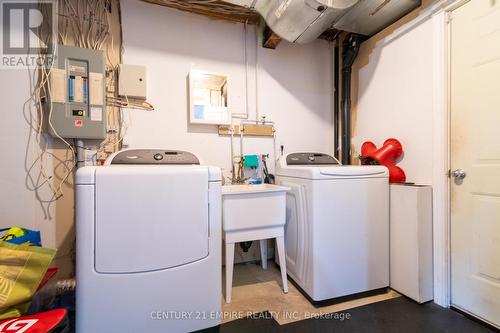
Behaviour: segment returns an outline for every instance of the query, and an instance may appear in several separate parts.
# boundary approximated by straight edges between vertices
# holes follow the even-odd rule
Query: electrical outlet
[[[107,133],[109,134],[113,134],[118,132],[118,128],[114,126],[108,126],[107,129]]]

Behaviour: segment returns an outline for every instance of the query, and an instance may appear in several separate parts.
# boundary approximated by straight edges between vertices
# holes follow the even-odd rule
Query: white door
[[[500,326],[500,0],[473,0],[451,12],[451,177],[451,295],[452,305],[496,326]]]

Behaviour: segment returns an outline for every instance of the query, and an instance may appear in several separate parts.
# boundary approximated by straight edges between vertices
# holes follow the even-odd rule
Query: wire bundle
[[[69,32],[74,40],[74,46],[86,48],[101,49],[108,36],[111,34],[108,10],[111,6],[110,0],[89,0],[85,1],[63,0],[59,0],[59,10],[58,14],[59,18],[59,37],[61,44],[66,45]]]
[[[132,99],[126,96],[125,97],[107,96],[107,100],[108,104],[116,107],[123,108],[128,108],[139,109],[147,111],[153,111],[154,109],[153,105],[146,101],[141,99],[137,100]]]

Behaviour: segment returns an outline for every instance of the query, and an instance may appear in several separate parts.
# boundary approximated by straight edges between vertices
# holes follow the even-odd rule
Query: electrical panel
[[[50,125],[48,129],[51,135],[57,137],[87,139],[104,139],[106,135],[106,99],[105,54],[100,50],[89,49],[59,45],[54,65],[50,72],[50,91],[49,96],[51,103],[48,108],[50,120]]]

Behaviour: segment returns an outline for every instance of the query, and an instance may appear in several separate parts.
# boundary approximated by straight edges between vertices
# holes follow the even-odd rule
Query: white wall
[[[27,70],[15,69],[1,69],[0,74],[0,94],[2,119],[0,123],[0,147],[3,157],[0,175],[0,228],[15,225],[23,225],[29,228],[34,228],[35,200],[34,194],[26,189],[25,158],[31,159],[32,150],[28,148],[29,126],[23,113],[23,104],[29,96],[29,83]]]
[[[360,62],[367,61],[359,70],[356,121],[353,138],[353,143],[356,149],[355,154],[360,154],[361,144],[367,140],[373,141],[377,146],[382,145],[386,138],[395,137],[402,142],[405,154],[401,161],[398,165],[406,171],[407,181],[431,185],[433,173],[432,167],[433,131],[433,88],[432,84],[433,76],[433,26],[431,20],[426,20],[417,25],[410,23],[413,27],[404,26],[378,42],[373,49],[368,52],[368,59],[359,59]]]
[[[125,141],[132,147],[159,147],[188,150],[198,154],[206,163],[223,167],[228,171],[230,167],[230,138],[218,136],[216,126],[188,125],[187,76],[191,67],[228,75],[230,80],[229,95],[233,112],[240,113],[245,111],[244,25],[209,18],[168,8],[136,1],[122,1],[123,44],[124,48],[123,63],[147,65],[148,100],[157,108],[154,112],[135,110],[130,112],[130,122]],[[282,143],[287,151],[317,151],[333,153],[331,62],[331,47],[325,40],[302,46],[282,42],[275,51],[258,47],[258,106],[261,114],[276,122],[277,132],[277,150]],[[255,119],[255,84],[254,70],[256,41],[253,28],[249,28],[247,35],[249,62],[250,117]],[[245,153],[273,153],[273,140],[269,138],[245,139]]]

